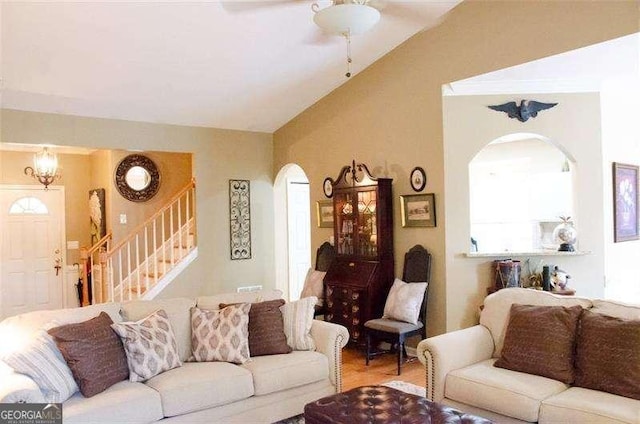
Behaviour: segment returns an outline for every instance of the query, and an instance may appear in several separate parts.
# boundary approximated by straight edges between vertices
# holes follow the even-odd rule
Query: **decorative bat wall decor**
[[[499,105],[491,105],[487,107],[493,110],[507,113],[509,118],[513,118],[517,119],[521,122],[525,122],[530,118],[536,117],[539,111],[549,109],[557,105],[559,103],[544,103],[532,100],[521,100],[520,105],[513,101]]]

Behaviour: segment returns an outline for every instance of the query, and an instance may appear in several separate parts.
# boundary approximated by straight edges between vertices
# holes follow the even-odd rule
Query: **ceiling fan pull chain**
[[[345,75],[348,79],[351,75],[351,65],[352,61],[351,54],[351,43],[350,30],[349,30],[344,34],[345,36],[347,48],[347,72]]]

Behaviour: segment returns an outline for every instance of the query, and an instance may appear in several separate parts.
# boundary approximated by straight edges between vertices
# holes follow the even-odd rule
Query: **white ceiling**
[[[311,1],[213,2],[125,2],[113,0],[105,2],[0,2],[1,22],[2,107],[14,109],[141,121],[269,132],[274,131],[346,81],[346,46],[343,37],[322,35],[312,20]],[[461,0],[386,1],[381,20],[370,32],[352,37],[353,75],[357,73],[418,32],[434,25]]]
[[[443,88],[444,95],[463,95],[529,93],[595,92],[601,90],[605,84],[616,81],[640,80],[640,34],[634,34],[616,39],[560,54],[451,83]]]

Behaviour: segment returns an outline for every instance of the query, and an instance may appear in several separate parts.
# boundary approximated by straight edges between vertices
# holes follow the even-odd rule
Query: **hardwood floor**
[[[397,363],[396,355],[392,353],[380,355],[371,360],[369,366],[365,366],[365,352],[349,346],[343,349],[343,379],[342,390],[345,391],[357,387],[365,385],[375,385],[395,380],[407,382],[423,387],[425,386],[425,368],[416,357],[412,358],[410,362],[405,362],[402,367],[402,372],[400,376],[397,375]]]

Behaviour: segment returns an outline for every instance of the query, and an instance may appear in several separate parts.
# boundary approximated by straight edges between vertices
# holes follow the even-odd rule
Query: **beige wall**
[[[559,103],[556,107],[523,124],[489,109],[485,105],[503,104],[515,95],[445,97],[444,102],[445,187],[452,187],[447,192],[445,210],[447,305],[455,305],[464,302],[463,307],[447,308],[447,330],[473,325],[477,319],[477,308],[486,294],[486,289],[493,284],[492,261],[496,259],[512,258],[524,261],[529,257],[535,265],[541,258],[545,264],[558,265],[572,276],[571,285],[581,296],[602,298],[604,294],[604,269],[603,206],[606,202],[598,189],[603,177],[601,170],[602,159],[600,97],[598,93],[564,94],[534,94],[521,93],[514,97]],[[574,214],[572,218],[578,231],[577,250],[590,251],[589,255],[568,257],[564,256],[515,256],[507,253],[489,258],[469,258],[463,255],[469,251],[470,224],[469,215],[469,181],[468,164],[489,142],[502,136],[520,132],[534,133],[546,138],[575,161],[573,165],[574,188]]]
[[[445,187],[445,181],[441,88],[443,84],[606,40],[638,31],[638,1],[601,1],[597,2],[469,1],[455,8],[440,26],[417,35],[305,111],[274,134],[274,169],[276,173],[286,163],[298,163],[310,179],[312,205],[322,197],[322,181],[327,176],[335,177],[342,166],[350,163],[352,158],[367,163],[375,175],[393,178],[395,233],[396,276],[401,273],[402,254],[414,244],[420,243],[433,252],[434,258],[429,304],[428,333],[434,335],[469,323],[469,319],[457,317],[447,320],[447,311],[462,310],[461,314],[467,318],[477,305],[477,287],[471,283],[473,296],[466,287],[458,297],[456,292],[466,282],[446,280],[445,241],[444,197],[457,187]],[[438,227],[403,229],[400,225],[399,195],[411,193],[407,175],[414,166],[421,166],[427,171],[427,185],[425,191],[436,193]],[[319,229],[312,225],[312,249],[317,248],[332,232],[328,229]],[[461,172],[455,168],[446,172]]]
[[[164,297],[186,296],[233,291],[236,287],[251,284],[262,284],[267,288],[274,288],[273,251],[273,239],[272,138],[271,134],[143,123],[119,120],[99,119],[19,111],[3,109],[1,114],[0,143],[40,143],[44,140],[53,144],[104,149],[128,149],[193,153],[193,169],[197,186],[198,258],[160,295]],[[228,179],[251,179],[251,197],[253,257],[249,260],[230,261],[229,250]]]
[[[120,150],[111,150],[109,154],[110,174],[109,179],[103,187],[107,184],[111,187],[111,202],[107,205],[109,228],[113,231],[114,243],[120,241],[168,202],[178,191],[186,186],[192,178],[192,155],[188,153],[161,152],[145,151],[141,153],[151,159],[157,165],[161,181],[158,192],[153,198],[146,202],[132,202],[122,197],[115,187],[113,173],[121,160],[128,156],[131,152]],[[127,215],[127,224],[120,224],[119,218],[121,214]]]
[[[89,244],[89,217],[88,194],[90,188],[89,179],[84,177],[90,174],[90,163],[87,155],[79,154],[58,154],[60,174],[63,176],[52,184],[65,187],[65,217],[66,241],[78,241],[80,246],[85,246]],[[32,166],[33,160],[33,153],[1,150],[0,155],[0,184],[13,184],[40,185],[32,177],[25,175],[23,171],[26,166]],[[67,264],[79,263],[79,249],[67,250],[66,258]]]

